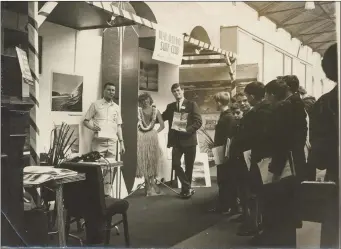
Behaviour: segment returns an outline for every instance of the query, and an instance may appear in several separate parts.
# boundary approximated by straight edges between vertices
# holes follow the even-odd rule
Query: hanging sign
[[[23,81],[28,84],[33,85],[33,80],[28,62],[28,60],[27,55],[25,51],[17,47],[16,46],[16,50],[19,62],[22,75]]]
[[[176,65],[181,65],[183,53],[184,43],[183,35],[181,35],[157,28],[156,31],[155,45],[152,59],[157,60]]]

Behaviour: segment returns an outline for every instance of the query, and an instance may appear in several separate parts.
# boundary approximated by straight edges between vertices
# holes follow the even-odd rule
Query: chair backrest
[[[64,184],[64,205],[70,215],[76,217],[78,216],[85,217],[89,215],[93,216],[95,215],[101,216],[104,214],[105,206],[105,200],[103,180],[102,174],[101,167],[96,165],[83,164],[80,162],[65,162],[60,165],[61,169],[62,168],[68,169],[76,171],[80,173],[85,173],[86,180]]]

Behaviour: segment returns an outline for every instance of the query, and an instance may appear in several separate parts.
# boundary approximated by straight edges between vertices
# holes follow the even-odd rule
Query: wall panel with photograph
[[[140,65],[139,84],[139,90],[150,91],[158,92],[158,85],[159,67],[157,63],[149,63],[142,61],[140,61]]]
[[[52,82],[51,105],[51,111],[58,112],[83,112],[83,76],[56,72],[52,72]]]

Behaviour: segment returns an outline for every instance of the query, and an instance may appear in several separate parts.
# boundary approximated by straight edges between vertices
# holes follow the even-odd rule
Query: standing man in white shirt
[[[116,159],[117,141],[121,142],[120,143],[121,153],[122,155],[125,151],[124,143],[122,133],[122,120],[119,106],[113,101],[115,94],[115,84],[109,82],[104,85],[103,94],[103,98],[92,103],[90,107],[85,116],[83,123],[86,127],[94,132],[94,136],[92,142],[92,151],[97,151],[101,153],[105,158],[112,158]],[[113,179],[111,170],[104,170],[104,187],[105,195],[111,195],[111,188]]]

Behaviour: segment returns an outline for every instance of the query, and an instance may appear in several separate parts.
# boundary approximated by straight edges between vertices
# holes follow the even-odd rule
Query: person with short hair
[[[86,114],[83,122],[84,126],[94,132],[91,147],[92,151],[97,151],[101,153],[103,157],[116,159],[117,141],[121,142],[120,143],[121,153],[123,154],[125,150],[122,132],[122,121],[120,109],[118,105],[113,101],[115,94],[116,87],[114,83],[106,82],[103,88],[103,98],[92,103]],[[112,173],[112,169],[108,169],[105,166],[103,171],[104,179],[104,187],[105,195],[111,196],[112,185],[113,181]],[[106,135],[110,137],[100,137],[99,132],[104,130]]]
[[[300,95],[305,107],[305,109],[309,117],[310,119],[311,117],[312,108],[316,101],[316,98],[310,95],[309,96],[307,92],[301,85],[298,90],[298,92]]]
[[[279,76],[276,78],[281,79],[288,85],[289,88],[289,91],[293,94],[298,93],[299,87],[299,80],[297,76],[295,75],[287,75],[283,76]]]
[[[237,190],[236,188],[237,184],[235,180],[236,179],[236,175],[234,167],[229,161],[229,157],[225,157],[224,163],[217,165],[217,179],[219,191],[218,198],[218,202],[217,207],[211,210],[225,214],[230,214],[235,206],[236,206]],[[215,128],[214,141],[214,147],[218,147],[223,146],[226,150],[230,145],[230,141],[227,141],[232,139],[235,123],[233,116],[229,107],[230,103],[230,94],[227,92],[220,92],[214,95],[214,99],[216,103],[217,109],[220,113],[219,119]]]
[[[155,182],[155,178],[157,177],[162,155],[161,149],[159,143],[158,133],[164,129],[164,123],[161,114],[154,104],[154,102],[150,94],[146,92],[139,94],[138,100],[139,104],[138,113],[138,125],[137,148],[137,166],[136,177],[140,178],[144,176],[145,184],[145,192],[146,196],[152,196],[162,194]],[[156,123],[160,124],[158,130],[154,129]]]
[[[231,103],[231,109],[230,107],[232,114],[236,120],[240,120],[243,116],[243,112],[237,103],[233,103],[232,105]]]
[[[251,155],[249,167],[249,171],[247,172],[248,178],[247,186],[250,197],[248,206],[249,210],[248,215],[239,230],[238,235],[243,236],[257,235],[259,231],[259,227],[261,223],[261,214],[259,200],[259,194],[262,184],[262,180],[260,176],[260,170],[257,163],[263,163],[263,159],[269,157],[270,151],[269,153],[270,148],[268,136],[268,129],[267,125],[269,122],[272,112],[272,105],[264,99],[265,91],[265,87],[263,83],[256,81],[248,84],[244,90],[245,97],[252,107],[243,117],[241,121],[242,132],[239,133],[235,142],[240,149],[239,153],[243,155],[244,152],[251,151]]]
[[[272,103],[274,107],[273,114],[271,118],[269,126],[270,150],[270,161],[268,168],[266,183],[262,188],[263,214],[263,232],[259,241],[260,245],[268,247],[283,247],[296,248],[296,229],[302,227],[302,223],[298,204],[299,196],[298,186],[302,178],[302,173],[305,166],[305,162],[302,158],[302,153],[304,159],[304,148],[306,140],[306,115],[303,105],[298,108],[296,103],[292,100],[293,90],[282,78],[278,78],[268,83],[265,87],[266,99]]]
[[[338,63],[339,56],[338,55],[337,44],[335,43],[328,48],[325,53],[322,60],[322,66],[327,78],[336,83],[336,86],[329,92],[321,96],[314,105],[311,116],[310,127],[310,134],[311,152],[308,158],[308,163],[312,165],[316,173],[316,169],[326,169],[326,173],[325,180],[335,182],[337,186],[335,191],[330,198],[330,203],[328,207],[325,211],[325,216],[322,222],[321,233],[321,248],[340,248],[339,239],[340,230],[338,222],[339,222],[339,164],[339,104],[338,77],[340,66]],[[314,174],[311,180],[316,180],[316,174]]]
[[[297,170],[297,176],[301,181],[306,178],[307,171],[305,146],[307,145],[308,129],[308,116],[303,102],[298,92],[299,86],[299,82],[298,78],[294,75],[288,75],[290,76],[278,77],[277,82],[276,80],[269,83],[271,85],[267,86],[269,90],[272,83],[275,91],[273,96],[278,99],[281,104],[279,107],[278,112],[284,112],[283,115],[287,115],[288,117],[282,124],[282,125],[286,124],[290,126],[285,129],[279,123],[278,126],[284,129],[278,135],[283,137],[283,141],[286,141],[287,146],[292,146],[292,150],[294,162]],[[289,87],[285,87],[283,83],[284,83]],[[292,141],[288,142],[290,138]],[[276,117],[278,118],[284,118],[283,117]]]
[[[248,101],[246,96],[244,92],[238,92],[235,96],[236,102],[240,107],[243,112],[244,113],[248,112],[251,108],[250,103]]]
[[[166,109],[162,114],[163,121],[168,121],[169,127],[167,148],[172,147],[172,169],[174,169],[181,183],[181,190],[180,197],[187,199],[191,197],[194,193],[194,191],[191,187],[194,162],[195,162],[197,141],[197,131],[202,125],[202,119],[198,105],[194,102],[184,98],[184,89],[180,84],[176,83],[171,86],[171,91],[175,99],[175,102],[168,104]],[[184,154],[185,168],[185,172],[181,166],[181,158]],[[180,128],[179,120],[182,123]],[[185,127],[182,127],[184,122]]]

